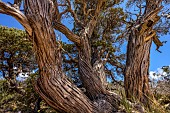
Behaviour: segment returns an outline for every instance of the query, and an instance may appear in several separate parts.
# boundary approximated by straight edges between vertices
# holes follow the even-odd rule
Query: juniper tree
[[[12,89],[13,89],[19,93],[23,94],[22,90],[18,88],[18,86],[16,78],[17,76],[18,78],[19,74],[25,73],[29,74],[32,71],[37,68],[32,50],[32,43],[27,39],[27,35],[25,31],[14,29],[16,28],[9,28],[1,26],[0,27],[0,68],[1,76],[7,80],[9,84],[9,88]]]
[[[139,0],[135,1],[133,0],[129,0],[130,2],[129,6],[130,5],[136,4],[136,5],[139,10],[137,11],[136,18],[131,19],[129,29],[128,28],[129,33],[128,38],[127,55],[125,71],[124,73],[125,77],[124,83],[125,87],[125,90],[127,98],[131,100],[136,99],[140,101],[145,105],[148,106],[152,105],[152,103],[154,99],[149,87],[149,77],[148,79],[149,74],[150,56],[150,52],[152,41],[156,44],[158,52],[160,52],[159,49],[160,46],[163,46],[163,44],[159,39],[160,34],[168,34],[169,24],[170,26],[169,21],[159,14],[163,9],[162,0],[145,0],[147,1]],[[164,11],[166,10],[165,8]]]
[[[74,1],[74,4],[81,6],[82,19],[78,17],[75,11],[72,7],[73,2],[69,0],[64,1],[46,0],[24,0],[24,15],[18,8],[5,4],[7,3],[0,2],[0,11],[1,13],[10,15],[17,19],[24,27],[29,36],[30,41],[33,42],[34,52],[35,52],[39,70],[39,74],[40,76],[35,83],[35,89],[42,99],[46,101],[48,104],[59,112],[72,112],[76,113],[91,112],[106,112],[116,111],[118,107],[119,103],[119,99],[107,92],[105,88],[102,83],[101,79],[97,76],[97,72],[93,70],[93,66],[91,64],[91,51],[90,44],[89,40],[92,35],[101,11],[113,6],[115,3],[110,1],[102,0],[95,1],[91,0],[85,1]],[[54,29],[55,29],[61,32],[71,41],[77,46],[79,59],[78,60],[80,77],[84,87],[86,88],[86,94],[85,94],[71,82],[68,80],[67,76],[63,73],[62,69],[61,46],[55,36]],[[68,12],[71,14],[76,24],[80,26],[80,30],[78,34],[76,34],[73,32],[66,26],[61,21],[63,14]]]

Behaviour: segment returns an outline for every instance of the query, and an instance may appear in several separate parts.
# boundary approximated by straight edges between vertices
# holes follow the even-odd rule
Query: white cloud
[[[159,73],[159,75],[154,74],[157,72],[153,71],[151,71],[150,70],[149,75],[150,80],[158,80],[162,77]]]
[[[162,74],[163,72],[164,71],[160,68],[157,68],[157,73],[158,73]]]
[[[149,72],[149,76],[150,80],[157,80],[155,81],[163,79],[163,77],[167,76],[167,73],[162,70],[164,69],[160,68],[156,68],[158,69],[155,71],[151,71]],[[170,68],[170,65],[169,66]]]

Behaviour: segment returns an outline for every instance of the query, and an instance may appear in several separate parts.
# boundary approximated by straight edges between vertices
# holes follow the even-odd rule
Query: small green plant
[[[132,113],[132,106],[131,106],[129,101],[127,99],[124,91],[121,91],[120,93],[122,98],[121,103],[121,104],[124,108],[127,113]]]

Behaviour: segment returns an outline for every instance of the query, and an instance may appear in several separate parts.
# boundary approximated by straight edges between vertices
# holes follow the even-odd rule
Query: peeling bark
[[[100,11],[100,8],[105,0],[100,0],[98,3],[94,18],[91,20],[87,26],[88,29],[82,30],[80,37],[72,34],[66,27],[61,26],[55,27],[59,24],[54,24],[54,16],[56,12],[55,6],[52,0],[24,0],[24,9],[25,15],[16,9],[4,4],[4,3],[0,2],[0,9],[1,7],[0,13],[8,14],[15,17],[25,28],[29,34],[31,42],[33,40],[33,48],[36,55],[38,65],[39,69],[39,78],[34,82],[34,86],[36,91],[44,101],[52,107],[58,112],[63,113],[109,113],[113,112],[117,110],[120,103],[120,99],[114,95],[108,93],[103,86],[102,82],[98,77],[91,64],[91,50],[88,40],[92,33],[96,23],[96,19]],[[62,68],[61,49],[59,43],[56,44],[56,39],[54,31],[54,27],[58,29],[62,29],[66,36],[68,36],[70,40],[78,44],[79,48],[79,71],[85,87],[87,91],[87,96],[78,88],[73,83],[69,81],[65,74],[62,72]],[[65,33],[64,29],[68,30]]]
[[[127,58],[125,74],[125,82],[124,87],[125,85],[126,94],[127,98],[133,100],[133,99],[137,99],[144,103],[144,104],[148,104],[149,100],[150,98],[151,100],[151,95],[149,87],[148,76],[149,67],[150,57],[150,49],[152,40],[151,39],[143,45],[138,47],[139,46],[135,44],[136,40],[134,42],[133,38],[135,37],[134,33],[133,35],[129,37],[128,47],[127,54],[128,52]]]
[[[134,23],[134,26],[140,25],[139,26],[138,28],[133,27],[131,28],[131,32],[129,36],[128,44],[127,49],[127,58],[125,72],[124,71],[125,77],[124,83],[125,87],[126,97],[131,100],[132,100],[136,99],[140,101],[145,105],[149,107],[152,105],[151,102],[154,99],[149,87],[149,82],[148,78],[149,74],[150,56],[150,51],[152,40],[154,40],[156,34],[157,33],[153,32],[153,27],[157,22],[160,18],[159,19],[157,15],[160,10],[161,10],[162,6],[159,5],[160,2],[159,1],[155,3],[156,2],[150,1],[148,0],[147,2],[148,4],[146,5],[147,7],[143,16],[141,19],[136,21],[136,23]],[[143,25],[142,23],[143,21]]]
[[[60,48],[59,51],[56,46],[56,40],[53,27],[52,28],[52,23],[53,13],[55,13],[53,4],[49,1],[48,0],[44,0],[43,2],[39,0],[36,1],[32,0],[26,0],[25,3],[25,7],[29,7],[30,8],[25,8],[26,15],[28,19],[32,29],[34,29],[33,40],[34,38],[34,52],[35,50],[37,56],[37,60],[40,72],[40,76],[35,84],[35,88],[39,95],[51,106],[59,112],[66,113],[64,112],[77,113],[90,113],[95,111],[94,107],[87,97],[83,94],[81,90],[77,88],[74,84],[71,83],[63,73],[61,67],[61,52]]]
[[[103,87],[106,88],[107,84],[106,76],[105,71],[104,65],[105,65],[104,61],[100,60],[99,60],[95,61],[95,63],[93,65],[93,71],[96,72],[97,76],[97,78],[98,76],[100,80]]]
[[[86,88],[88,97],[92,100],[96,98],[100,97],[100,95],[106,94],[105,88],[104,88],[100,79],[98,75],[97,77],[97,72],[93,70],[93,68],[91,64],[91,48],[90,48],[88,39],[86,35],[87,35],[84,31],[84,34],[82,34],[81,41],[82,46],[79,49],[79,69],[80,77],[83,83],[83,87],[85,87]]]

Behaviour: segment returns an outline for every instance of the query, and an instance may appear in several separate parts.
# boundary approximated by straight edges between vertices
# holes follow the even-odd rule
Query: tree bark
[[[95,73],[96,71],[97,77],[99,77],[100,80],[102,85],[104,88],[102,89],[105,89],[107,85],[107,81],[105,71],[105,66],[104,68],[105,62],[106,61],[104,61],[100,59],[100,60],[95,61],[94,65],[93,63],[93,69]]]
[[[98,98],[102,95],[105,95],[106,93],[105,87],[103,85],[100,79],[100,76],[98,76],[96,70],[94,70],[92,65],[91,64],[91,49],[88,38],[86,32],[84,32],[80,35],[82,36],[81,39],[81,44],[82,44],[79,48],[79,69],[80,77],[83,83],[83,87],[85,88],[87,92],[87,96],[92,100],[96,98]]]
[[[149,99],[151,99],[151,95],[149,87],[148,76],[149,67],[150,57],[150,49],[152,40],[151,39],[147,42],[144,44],[139,46],[136,42],[141,37],[136,36],[135,33],[130,35],[128,43],[127,58],[125,74],[125,82],[124,84],[127,98],[132,100],[133,99],[137,99],[141,101],[141,102],[145,104],[149,104]],[[136,40],[133,39],[135,38]]]
[[[159,18],[157,15],[160,10],[163,7],[159,6],[160,1],[155,2],[147,0],[147,7],[145,10],[145,12],[141,19],[137,20],[135,24],[134,22],[132,29],[131,27],[128,43],[127,50],[127,58],[125,72],[124,71],[125,78],[124,83],[125,87],[126,97],[131,100],[136,99],[140,101],[145,105],[149,107],[151,104],[151,100],[153,101],[154,98],[153,97],[152,93],[150,92],[148,76],[149,76],[150,55],[150,50],[152,41],[156,36],[156,34],[154,30],[153,31],[153,26],[156,24],[159,19]],[[138,27],[135,26],[140,26]]]
[[[30,25],[33,30],[33,35],[34,50],[37,56],[37,60],[39,68],[40,74],[40,76],[35,84],[35,88],[38,93],[41,97],[43,99],[51,106],[59,112],[66,113],[70,112],[71,113],[88,113],[95,112],[95,108],[90,101],[83,93],[80,89],[79,89],[67,79],[67,77],[63,74],[61,64],[61,49],[58,49],[60,48],[56,46],[56,38],[54,32],[53,25],[52,27],[53,13],[56,13],[55,12],[53,4],[50,0],[35,0],[25,0],[25,7],[26,17],[28,18]]]
[[[14,17],[24,26],[30,37],[29,38],[33,43],[33,48],[36,55],[38,65],[39,69],[39,76],[34,84],[36,92],[40,95],[40,97],[58,112],[63,113],[110,113],[116,111],[118,107],[120,100],[114,97],[114,95],[109,94],[105,96],[106,92],[104,88],[100,79],[95,75],[97,75],[93,68],[91,64],[90,46],[88,40],[92,33],[94,27],[96,23],[96,18],[100,12],[100,8],[105,0],[99,0],[98,4],[96,9],[95,16],[90,22],[87,29],[83,30],[80,37],[70,35],[66,35],[73,41],[79,45],[79,71],[84,85],[87,90],[89,99],[78,87],[68,80],[66,76],[62,71],[62,66],[61,49],[60,45],[55,36],[54,29],[55,24],[53,23],[55,19],[56,7],[52,0],[24,0],[24,9],[25,15],[18,10],[0,1],[0,13],[8,14]],[[67,28],[66,33],[71,33]],[[63,26],[59,26],[59,28],[66,28]],[[58,42],[56,45],[56,41]]]

